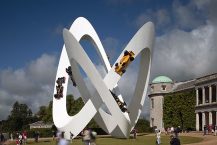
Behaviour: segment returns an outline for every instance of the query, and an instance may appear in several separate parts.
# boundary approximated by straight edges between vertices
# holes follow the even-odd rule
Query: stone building
[[[217,121],[217,96],[216,92],[217,78],[217,74],[214,74],[210,75],[198,78],[195,82],[196,98],[196,105],[195,109],[196,117],[196,130],[203,130],[203,126],[206,125],[216,125]]]
[[[152,127],[156,126],[157,128],[162,130],[162,132],[164,127],[163,120],[163,103],[164,95],[172,91],[173,86],[174,84],[172,80],[168,77],[164,76],[159,76],[155,78],[150,85],[151,86],[150,95],[149,93],[150,101],[150,126]]]
[[[204,125],[210,126],[212,125],[216,125],[217,123],[217,92],[216,88],[217,82],[217,73],[216,73],[214,74],[213,74],[194,79],[182,82],[177,82],[171,81],[173,80],[168,77],[164,76],[159,76],[154,79],[150,85],[151,90],[149,95],[150,101],[150,126],[153,127],[155,126],[163,131],[164,131],[163,114],[163,108],[164,96],[169,93],[173,92],[177,92],[191,90],[195,90],[196,92],[195,100],[196,100],[195,112],[196,118],[196,122],[195,126],[197,131],[202,131]]]
[[[51,123],[45,123],[42,121],[38,121],[36,122],[35,122],[31,124],[29,124],[31,130],[32,129],[37,128],[37,129],[40,128],[53,128],[51,127],[55,124]]]

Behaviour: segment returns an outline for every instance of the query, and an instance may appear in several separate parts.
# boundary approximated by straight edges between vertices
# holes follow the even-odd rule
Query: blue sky
[[[27,103],[35,113],[40,105],[47,105],[52,98],[55,77],[60,54],[63,44],[62,29],[71,27],[70,26],[77,17],[82,16],[89,20],[98,34],[106,51],[111,58],[110,62],[114,62],[124,47],[143,24],[149,21],[153,21],[156,29],[156,35],[150,80],[159,75],[165,75],[176,81],[188,80],[208,74],[216,73],[217,69],[215,66],[217,62],[217,44],[216,40],[217,34],[217,2],[213,0],[193,0],[189,1],[185,0],[103,0],[86,1],[82,0],[77,1],[65,0],[18,0],[1,0],[0,3],[0,66],[0,120],[6,118],[10,110],[13,103],[17,100],[23,103]],[[134,68],[130,67],[128,72],[125,77],[127,81],[132,81],[132,85],[135,84],[134,75]],[[88,51],[92,58],[98,64],[98,59],[93,51]],[[144,111],[147,116],[148,113],[148,101]],[[84,47],[93,47],[83,42],[82,43]],[[103,72],[102,66],[97,64],[98,69]],[[124,86],[126,90],[130,90],[130,86]],[[130,94],[130,92],[124,92],[124,94]],[[126,84],[123,80],[121,84]]]
[[[93,25],[98,33],[99,37],[103,40],[109,37],[113,37],[119,40],[120,47],[126,43],[138,29],[140,24],[137,25],[132,22],[136,20],[138,15],[148,9],[155,11],[160,8],[166,8],[171,7],[171,1],[165,1],[162,3],[150,0],[144,1],[140,0],[136,0],[136,2],[129,0],[123,1],[125,0],[104,0],[86,1],[82,0],[76,1],[67,0],[63,1],[37,0],[18,0],[20,1],[12,0],[2,0],[0,7],[0,16],[1,20],[0,29],[0,47],[5,53],[1,53],[0,62],[1,60],[0,68],[4,69],[8,67],[17,68],[21,67],[30,61],[37,58],[44,53],[52,53],[59,55],[63,44],[62,31],[63,27],[69,28],[71,24],[77,17],[82,16],[86,17]]]

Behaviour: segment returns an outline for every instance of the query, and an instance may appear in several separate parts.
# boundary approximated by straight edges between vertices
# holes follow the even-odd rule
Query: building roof
[[[165,76],[159,76],[155,78],[152,82],[153,83],[173,83],[173,82],[169,77]]]
[[[196,81],[195,85],[198,85],[206,83],[212,81],[216,81],[217,79],[217,73],[213,73],[215,74],[212,74],[204,76],[197,78],[196,77]]]
[[[33,126],[39,126],[48,125],[52,125],[54,123],[47,123],[47,124],[42,121],[39,121],[35,122],[31,124],[28,125]]]
[[[195,87],[195,79],[190,80],[188,81],[175,83],[173,88],[173,92],[183,91],[184,90],[191,89]]]

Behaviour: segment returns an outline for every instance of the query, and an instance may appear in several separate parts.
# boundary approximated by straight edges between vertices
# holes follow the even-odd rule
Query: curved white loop
[[[141,59],[139,69],[139,73],[135,90],[134,95],[128,109],[131,114],[122,113],[109,90],[113,90],[116,86],[121,77],[114,70],[114,66],[111,68],[105,52],[96,32],[88,21],[84,18],[80,17],[73,23],[69,31],[65,29],[63,33],[65,45],[62,51],[59,64],[56,79],[64,77],[67,79],[63,85],[63,98],[59,99],[53,98],[53,119],[55,124],[60,130],[65,131],[65,137],[69,139],[70,137],[70,132],[74,134],[74,138],[85,127],[90,120],[94,117],[98,124],[106,131],[112,135],[118,137],[128,137],[130,131],[136,123],[143,107],[149,79],[152,49],[154,40],[154,25],[150,22],[142,26],[123,51],[116,62],[119,62],[125,50],[132,51],[135,53],[135,58],[141,51]],[[75,81],[85,103],[86,103],[79,113],[73,116],[68,116],[66,109],[66,89],[68,85],[68,75],[64,70],[71,65],[73,74]],[[79,43],[80,39],[87,39],[92,42],[103,62],[108,73],[103,79]],[[90,94],[79,71],[77,64],[79,64],[93,84],[97,91],[93,97]],[[111,114],[107,114],[101,107],[103,102],[109,110]],[[54,95],[58,91],[54,88]]]

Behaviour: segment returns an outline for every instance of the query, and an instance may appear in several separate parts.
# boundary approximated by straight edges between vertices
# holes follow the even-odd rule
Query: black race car
[[[65,83],[65,77],[60,77],[62,78],[58,78],[56,81],[57,85],[56,87],[57,93],[55,94],[54,95],[55,98],[58,99],[62,98],[63,96],[63,92],[64,86],[63,88],[62,84]]]
[[[73,84],[73,86],[77,87],[75,86],[77,86],[75,81],[73,77],[72,70],[71,72],[71,67],[70,65],[67,69],[66,67],[66,71],[70,78]]]
[[[116,94],[111,91],[110,91],[112,95],[117,103],[122,112],[125,112],[130,113],[127,108],[126,106],[128,105],[124,102],[120,101],[120,100]]]

